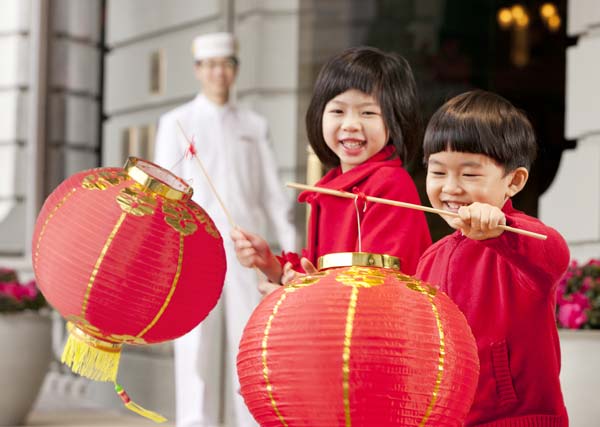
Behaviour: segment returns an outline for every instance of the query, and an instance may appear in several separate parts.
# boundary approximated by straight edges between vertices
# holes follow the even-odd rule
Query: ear
[[[524,187],[528,179],[529,174],[528,170],[524,167],[519,167],[509,173],[509,181],[507,189],[507,196],[512,197],[521,191]]]

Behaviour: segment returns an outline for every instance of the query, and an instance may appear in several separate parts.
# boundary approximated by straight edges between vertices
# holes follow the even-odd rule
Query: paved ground
[[[26,426],[45,427],[133,427],[141,426],[152,427],[158,426],[165,427],[174,427],[174,419],[160,425],[124,409],[117,410],[95,406],[89,401],[83,400],[77,397],[77,384],[85,383],[65,383],[61,386],[57,376],[50,373],[43,385],[33,410],[28,417]],[[65,385],[69,386],[68,390]]]
[[[122,427],[145,426],[149,427],[158,425],[151,421],[135,415],[131,415],[114,412],[103,411],[94,409],[83,410],[79,409],[76,410],[65,410],[61,411],[49,410],[38,410],[33,412],[28,419],[27,426],[46,427],[56,426],[67,427]],[[159,425],[166,427],[173,427],[173,422],[169,422]]]

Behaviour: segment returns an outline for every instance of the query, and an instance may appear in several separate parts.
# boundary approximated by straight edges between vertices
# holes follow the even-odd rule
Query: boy
[[[567,427],[568,421],[559,381],[560,350],[555,318],[555,293],[557,284],[569,263],[569,249],[560,234],[536,219],[514,209],[510,199],[524,187],[537,149],[533,130],[527,118],[504,98],[485,91],[472,91],[451,99],[434,114],[427,128],[424,140],[424,159],[427,164],[427,193],[432,207],[458,213],[459,217],[443,217],[457,231],[434,244],[421,257],[415,276],[437,285],[452,298],[466,316],[477,342],[481,367],[479,384],[474,402],[464,426],[532,426]],[[500,223],[548,235],[544,241],[497,229]]]

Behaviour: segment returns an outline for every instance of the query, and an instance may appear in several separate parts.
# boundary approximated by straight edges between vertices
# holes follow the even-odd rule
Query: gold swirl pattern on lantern
[[[397,277],[401,280],[408,281],[406,285],[409,289],[419,292],[426,295],[430,297],[435,297],[437,293],[437,289],[429,284],[417,281],[409,277],[408,276],[408,280],[401,277]]]
[[[99,328],[93,325],[86,319],[76,315],[69,315],[65,319],[75,327],[73,328],[69,328],[69,331],[93,347],[99,348],[107,352],[107,347],[115,349],[115,352],[124,343],[138,345],[148,344],[143,338],[129,335],[113,334],[107,335],[102,333]],[[96,340],[101,342],[99,344]],[[88,336],[83,336],[84,334]]]
[[[219,240],[220,235],[214,223],[210,217],[201,209],[197,205],[193,204],[189,204],[188,207],[194,214],[194,215],[199,222],[205,226],[205,231],[211,236]]]
[[[118,185],[123,182],[129,179],[128,175],[122,171],[113,170],[111,171],[103,171],[91,174],[86,176],[83,180],[81,184],[82,187],[91,190],[105,190],[111,187]]]
[[[178,232],[186,236],[193,234],[197,231],[198,227],[193,215],[188,210],[186,204],[175,202],[165,199],[162,208],[164,215],[164,219],[166,223]]]
[[[142,191],[138,184],[133,185],[122,189],[116,197],[116,201],[124,212],[137,216],[153,215],[155,211],[157,203],[156,199],[152,196]]]
[[[336,281],[337,281],[347,286],[369,288],[382,285],[384,282],[386,277],[385,273],[373,268],[352,266],[345,271],[336,276]]]
[[[286,292],[290,292],[296,289],[302,288],[314,285],[317,282],[329,274],[329,271],[323,271],[307,275],[301,276],[288,284],[286,284],[284,289]]]

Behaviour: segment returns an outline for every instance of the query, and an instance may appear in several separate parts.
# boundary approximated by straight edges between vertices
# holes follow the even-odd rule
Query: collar
[[[390,144],[385,147],[366,161],[359,165],[344,173],[341,171],[341,167],[339,166],[329,171],[316,185],[321,187],[344,191],[352,190],[355,185],[374,173],[382,167],[395,167],[399,168],[403,165],[401,159],[397,156],[396,151],[394,146]],[[297,200],[301,202],[307,201],[309,197],[312,199],[318,194],[309,190],[301,192]]]
[[[503,213],[508,214],[512,213],[516,211],[516,209],[514,209],[512,203],[512,199],[508,198],[503,206],[501,210],[502,210]]]
[[[199,108],[213,112],[217,114],[222,115],[233,109],[233,104],[229,101],[223,105],[219,105],[210,100],[203,94],[199,93],[194,100],[195,105]]]

